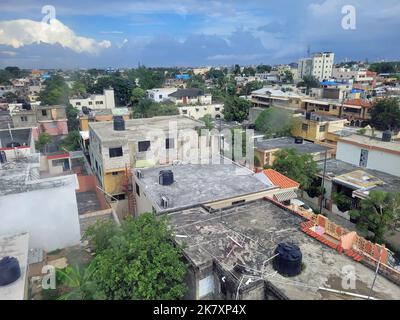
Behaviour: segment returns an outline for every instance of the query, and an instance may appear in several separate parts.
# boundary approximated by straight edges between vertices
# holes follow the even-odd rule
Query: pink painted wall
[[[64,135],[68,134],[68,131],[67,120],[58,120],[60,121],[46,122],[41,122],[41,132],[45,132],[53,136],[60,135]]]

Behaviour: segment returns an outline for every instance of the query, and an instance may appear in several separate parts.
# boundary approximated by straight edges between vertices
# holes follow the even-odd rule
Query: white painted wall
[[[380,171],[400,177],[400,155],[396,155],[391,153],[387,153],[387,152],[369,149],[367,166],[366,169],[372,169]],[[338,141],[337,146],[337,152],[336,159],[359,166],[361,151],[362,147],[347,143],[343,141]]]
[[[80,240],[80,229],[77,204],[75,192],[76,183],[72,183],[75,178],[71,176],[71,183],[57,188],[41,189],[29,192],[8,195],[0,197],[0,234],[11,234],[25,232],[29,232],[30,236],[30,248],[42,248],[48,251],[79,244]]]

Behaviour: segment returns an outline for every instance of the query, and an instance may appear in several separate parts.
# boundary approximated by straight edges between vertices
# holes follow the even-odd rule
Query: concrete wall
[[[80,238],[80,230],[78,214],[78,210],[75,192],[76,184],[72,182],[64,186],[46,189],[41,189],[29,192],[8,195],[0,197],[0,234],[7,234],[14,233],[29,232],[30,236],[30,248],[42,248],[47,251],[51,251],[57,249],[79,244]],[[76,180],[71,178],[74,182]]]
[[[370,149],[369,148],[367,166],[366,168],[380,171],[400,177],[400,155],[398,155],[382,151]],[[347,143],[343,141],[338,141],[337,146],[337,159],[354,165],[359,166],[361,151],[362,147]]]
[[[205,104],[207,105],[186,106],[182,106],[178,107],[178,108],[180,115],[184,115],[195,119],[199,119],[205,116],[206,115],[211,115],[212,118],[216,118],[216,116],[218,116],[223,117],[222,113],[224,106],[223,104]]]

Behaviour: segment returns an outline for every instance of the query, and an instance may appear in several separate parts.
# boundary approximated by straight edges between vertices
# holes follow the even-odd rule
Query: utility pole
[[[382,252],[382,248],[380,248],[379,253],[379,258],[377,266],[375,273],[374,279],[370,289],[370,292],[368,297],[367,300],[371,299],[372,294],[373,292],[373,288],[375,284],[378,274],[381,261]]]

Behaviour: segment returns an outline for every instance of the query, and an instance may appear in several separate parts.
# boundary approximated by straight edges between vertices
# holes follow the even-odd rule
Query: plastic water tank
[[[113,126],[115,131],[124,131],[125,129],[125,121],[123,117],[121,116],[114,116],[113,121]]]
[[[302,254],[300,248],[296,245],[288,243],[280,243],[275,250],[274,254],[279,254],[274,258],[273,265],[274,269],[283,276],[288,277],[292,277],[296,276],[301,273],[302,259]]]
[[[7,256],[0,260],[0,286],[5,286],[10,284],[14,282],[20,278],[21,274],[20,266],[18,261],[15,257],[11,257]]]
[[[303,140],[304,141],[302,137],[295,137],[295,142],[294,140],[295,144],[303,144]]]
[[[6,147],[8,148],[12,148],[19,147],[22,145],[18,142],[12,141],[14,142],[7,143]]]
[[[382,134],[382,141],[386,142],[390,142],[392,139],[392,132],[388,130],[386,132],[385,130]]]
[[[174,182],[174,178],[172,170],[161,170],[159,174],[159,183],[162,185],[170,185]]]

